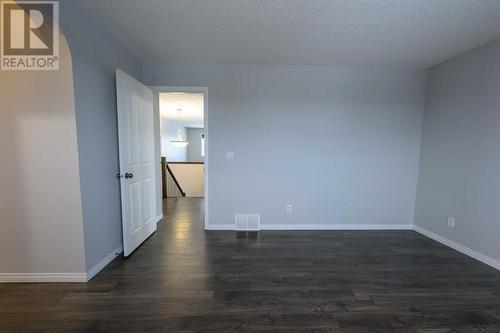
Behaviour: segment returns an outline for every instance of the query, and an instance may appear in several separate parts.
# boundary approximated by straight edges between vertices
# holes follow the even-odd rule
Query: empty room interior
[[[499,333],[500,327],[500,0],[143,0],[97,0],[1,1],[0,117],[0,332],[185,332]]]

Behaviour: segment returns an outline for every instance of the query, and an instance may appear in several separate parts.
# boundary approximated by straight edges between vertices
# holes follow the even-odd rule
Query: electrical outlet
[[[455,218],[450,216],[448,218],[448,226],[450,227],[454,227],[455,225]]]
[[[225,155],[225,159],[228,160],[233,160],[235,157],[235,153],[232,151],[226,151]]]
[[[286,213],[288,214],[292,214],[293,212],[293,206],[289,204],[287,205],[286,206]]]

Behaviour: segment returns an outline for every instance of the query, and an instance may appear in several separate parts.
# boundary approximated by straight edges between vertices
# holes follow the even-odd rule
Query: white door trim
[[[204,97],[204,126],[205,148],[205,157],[204,164],[205,168],[204,179],[204,229],[207,230],[209,229],[209,179],[210,141],[208,103],[208,87],[197,87],[175,86],[148,86],[153,90],[155,103],[154,105],[158,108],[158,103],[159,93],[166,92],[176,92],[199,93],[203,93]],[[155,140],[156,144],[160,147],[160,133],[157,133]],[[157,111],[156,116],[159,123],[159,110],[154,110]],[[161,158],[161,151],[159,156],[157,156],[158,160]],[[157,165],[159,165],[158,161]]]

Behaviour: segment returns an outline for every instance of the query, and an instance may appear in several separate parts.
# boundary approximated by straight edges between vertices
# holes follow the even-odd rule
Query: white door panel
[[[156,230],[155,212],[156,194],[155,188],[156,180],[155,167],[153,94],[150,89],[121,70],[116,70],[117,103],[118,121],[122,210],[123,244],[125,257],[129,255]]]

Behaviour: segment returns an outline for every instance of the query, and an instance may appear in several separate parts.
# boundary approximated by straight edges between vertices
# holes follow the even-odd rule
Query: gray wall
[[[61,27],[69,43],[72,55],[75,97],[76,118],[84,230],[86,265],[87,269],[92,267],[122,243],[120,191],[119,181],[115,176],[119,169],[115,82],[115,69],[119,68],[140,80],[140,64],[127,50],[109,35],[75,2],[61,1]]]
[[[415,224],[491,257],[500,260],[500,131],[500,41],[496,41],[432,68],[428,72],[426,109],[424,119],[415,220]],[[448,215],[456,218],[455,227],[451,228],[447,226]]]
[[[187,128],[187,138],[190,143],[187,147],[187,162],[203,162],[204,158],[201,154],[201,138],[203,134],[204,130],[203,128]]]
[[[0,154],[1,158],[0,173],[0,281],[3,273],[81,273],[76,275],[83,280],[85,269],[84,245],[78,162],[72,70],[70,51],[65,40],[61,35],[60,40],[60,69],[56,71],[0,71]]]
[[[207,139],[210,156],[210,223],[215,224],[233,224],[235,213],[262,213],[262,223],[287,224],[413,224],[422,115],[424,104],[425,72],[416,70],[287,66],[187,65],[146,62],[143,66],[143,81],[149,85],[190,86],[208,86],[209,127]],[[295,214],[286,214],[285,204],[294,204]],[[225,151],[234,151],[236,159],[225,160]]]

